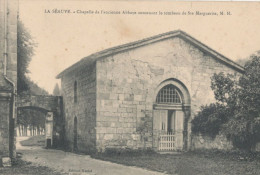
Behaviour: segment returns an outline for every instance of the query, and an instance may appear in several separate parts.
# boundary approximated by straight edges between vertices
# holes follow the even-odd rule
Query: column
[[[51,147],[53,144],[53,112],[47,112],[46,116],[45,129],[45,139],[46,137],[45,145],[47,148]]]

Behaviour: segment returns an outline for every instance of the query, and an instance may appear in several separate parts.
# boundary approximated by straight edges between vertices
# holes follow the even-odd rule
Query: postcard
[[[260,2],[162,1],[119,1],[27,0],[1,0],[0,9],[1,28],[0,41],[1,64],[2,74],[0,83],[1,137],[0,154],[1,161],[0,174],[36,174],[103,175],[136,174],[145,175],[174,174],[178,175],[221,174],[259,174],[260,128],[259,116],[260,54]]]

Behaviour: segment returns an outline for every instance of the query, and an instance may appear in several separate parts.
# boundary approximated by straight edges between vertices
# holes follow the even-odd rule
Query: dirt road
[[[162,173],[156,172],[151,171],[140,168],[121,165],[109,162],[94,159],[89,156],[85,155],[80,155],[68,152],[58,150],[48,149],[44,149],[40,147],[24,147],[19,144],[19,141],[26,139],[28,139],[24,137],[17,137],[17,152],[21,152],[23,154],[22,157],[23,160],[32,162],[35,165],[47,166],[61,172],[67,173],[71,175],[162,175]]]

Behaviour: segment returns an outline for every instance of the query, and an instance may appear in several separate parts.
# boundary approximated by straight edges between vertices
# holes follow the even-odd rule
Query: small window
[[[181,103],[181,99],[179,94],[178,91],[175,86],[170,84],[171,85],[167,85],[160,90],[156,98],[156,103],[161,104],[179,104]]]
[[[75,81],[74,84],[74,103],[77,103],[77,81]]]

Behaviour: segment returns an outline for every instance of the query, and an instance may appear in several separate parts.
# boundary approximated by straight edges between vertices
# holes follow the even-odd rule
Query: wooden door
[[[153,113],[153,146],[154,148],[158,148],[159,137],[161,134],[165,134],[167,131],[167,125],[168,111],[166,110],[154,110]]]
[[[162,133],[167,132],[168,120],[168,110],[154,110],[153,119],[153,130],[157,132]]]

